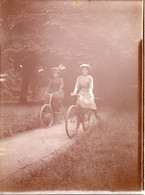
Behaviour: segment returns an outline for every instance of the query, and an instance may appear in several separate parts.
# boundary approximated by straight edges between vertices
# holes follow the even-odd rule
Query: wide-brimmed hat
[[[58,67],[54,67],[50,70],[53,72],[61,73],[61,71],[65,69],[65,65],[64,67],[61,63]]]
[[[55,72],[60,73],[60,70],[59,72],[58,67],[53,67],[51,70],[53,74]]]
[[[89,64],[84,64],[80,65],[80,68],[85,68],[83,67],[87,68],[91,68]]]

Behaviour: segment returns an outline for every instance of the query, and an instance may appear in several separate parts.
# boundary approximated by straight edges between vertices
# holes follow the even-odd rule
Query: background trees
[[[2,72],[8,74],[7,81],[2,83],[2,95],[3,99],[20,99],[21,102],[26,102],[27,97],[33,97],[40,99],[42,98],[43,90],[48,83],[48,78],[50,77],[49,70],[52,66],[57,66],[62,63],[67,68],[63,75],[65,82],[66,99],[69,104],[68,96],[74,85],[76,78],[79,73],[79,65],[82,63],[89,63],[92,67],[92,73],[94,77],[95,89],[95,94],[101,96],[106,104],[117,105],[133,105],[137,102],[138,86],[138,45],[141,38],[141,1],[128,2],[126,1],[121,2],[83,1],[63,1],[19,0],[1,0],[2,14],[1,20],[2,26],[2,58],[1,62]],[[43,74],[39,74],[38,70],[41,66],[44,70]],[[20,68],[19,64],[23,64],[23,69]]]

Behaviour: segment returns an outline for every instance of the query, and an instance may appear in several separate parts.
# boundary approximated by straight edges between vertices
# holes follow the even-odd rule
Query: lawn
[[[20,105],[17,103],[13,104],[2,105],[1,108],[0,115],[1,113],[0,122],[0,137],[11,136],[20,132],[21,132],[35,128],[41,127],[40,119],[39,114],[41,106],[41,104],[36,104]]]
[[[129,112],[119,112],[114,110],[102,113],[102,129],[93,128],[89,131],[79,136],[73,144],[69,146],[65,152],[58,155],[53,158],[41,171],[35,170],[27,175],[25,179],[20,178],[12,181],[11,185],[5,186],[5,190],[16,191],[62,190],[91,190],[96,191],[100,190],[119,191],[134,191],[139,190],[138,179],[138,120],[137,113]]]

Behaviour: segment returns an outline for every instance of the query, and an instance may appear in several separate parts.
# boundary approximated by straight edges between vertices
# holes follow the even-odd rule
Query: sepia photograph
[[[0,0],[0,109],[0,193],[4,194],[8,193],[51,194],[101,194],[120,193],[129,194],[143,193],[144,187],[144,144],[143,140],[144,132],[144,98],[143,37],[143,0],[24,0]]]

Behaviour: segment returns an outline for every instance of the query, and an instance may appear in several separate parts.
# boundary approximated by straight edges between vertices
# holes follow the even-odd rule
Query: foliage
[[[7,75],[8,75],[6,79],[6,81],[1,82],[1,89],[2,87],[1,96],[1,100],[18,100],[19,98],[20,92],[20,88],[22,80],[21,75],[23,74],[19,71],[15,71],[13,67],[13,65],[10,65],[8,70],[7,71]]]
[[[31,92],[34,88],[39,94],[40,87],[48,84],[49,71],[52,66],[57,66],[63,63],[67,68],[64,74],[65,86],[67,96],[73,88],[78,72],[78,68],[81,63],[89,63],[92,67],[92,75],[94,76],[95,88],[95,93],[100,95],[107,101],[112,104],[116,104],[120,103],[126,106],[130,104],[134,105],[137,100],[138,73],[138,43],[141,38],[140,28],[141,22],[140,16],[141,10],[141,3],[131,2],[119,2],[83,1],[64,1],[18,0],[1,0],[2,16],[2,33],[1,37],[2,53],[2,58],[1,62],[2,72],[6,73],[9,69],[12,73],[19,71],[19,65],[23,64],[23,70],[21,70],[25,76],[22,79],[22,73],[19,78],[28,83],[24,88],[30,87]],[[12,87],[19,91],[23,92],[20,81],[19,86],[14,84],[10,86],[6,81],[5,93],[9,94],[10,88]],[[40,66],[44,68],[45,72],[42,83],[37,71]],[[15,92],[11,94],[15,98]],[[37,74],[38,79],[34,80]],[[133,13],[136,9],[136,15]],[[13,68],[10,67],[12,63]]]

